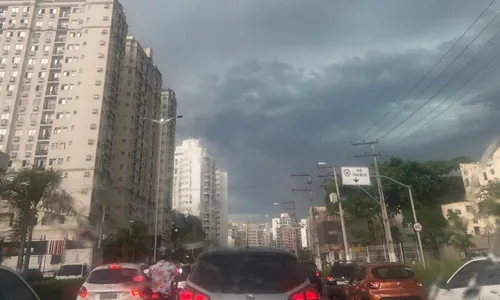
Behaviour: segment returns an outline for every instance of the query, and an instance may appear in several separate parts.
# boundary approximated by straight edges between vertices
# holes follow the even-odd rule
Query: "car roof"
[[[200,259],[208,256],[217,255],[230,255],[249,254],[258,253],[277,254],[281,254],[296,258],[296,256],[292,253],[283,249],[262,247],[245,247],[241,248],[220,248],[206,251],[199,255],[198,259]]]
[[[110,266],[117,265],[121,266],[123,268],[131,268],[140,270],[141,266],[148,266],[144,264],[130,263],[111,263],[113,264],[108,264],[99,266],[94,269],[93,271],[98,270],[108,269]]]
[[[0,269],[3,270],[7,271],[13,274],[17,277],[29,288],[32,293],[36,298],[34,299],[40,299],[39,297],[29,284],[14,270],[8,267],[0,265]]]

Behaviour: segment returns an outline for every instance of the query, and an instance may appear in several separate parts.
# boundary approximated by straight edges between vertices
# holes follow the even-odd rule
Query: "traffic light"
[[[176,241],[178,238],[178,234],[179,230],[177,225],[174,221],[172,224],[171,233],[171,238],[172,242]]]

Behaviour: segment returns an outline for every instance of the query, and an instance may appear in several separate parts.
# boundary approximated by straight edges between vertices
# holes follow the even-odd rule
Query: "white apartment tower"
[[[112,198],[117,200],[111,207],[110,221],[126,228],[131,220],[140,221],[150,226],[150,233],[154,233],[154,215],[156,203],[158,164],[158,154],[160,138],[158,124],[150,121],[161,117],[159,113],[161,104],[162,75],[153,62],[153,54],[151,48],[143,48],[134,37],[130,36],[126,38],[124,65],[122,72],[120,99],[118,106],[119,122],[114,137],[115,152],[113,162],[113,187],[117,194]],[[116,220],[112,220],[114,215]]]
[[[206,235],[206,240],[216,241],[225,245],[226,234],[227,230],[221,236],[220,231],[220,219],[227,219],[227,213],[221,217],[220,199],[217,193],[227,195],[223,191],[228,189],[223,187],[217,187],[217,174],[216,163],[214,159],[208,155],[207,150],[201,146],[200,141],[196,139],[185,139],[181,145],[176,147],[174,162],[173,208],[181,213],[197,216],[201,219]],[[225,181],[227,187],[227,174],[224,176],[219,176],[219,184]]]
[[[51,0],[26,1],[22,0],[1,0],[0,5],[0,87],[0,150],[10,154],[11,167],[30,165],[41,167],[54,167],[62,170],[64,175],[63,188],[74,197],[79,214],[79,220],[69,219],[48,223],[43,222],[35,229],[33,240],[40,239],[42,232],[50,240],[61,240],[66,237],[72,240],[86,223],[93,232],[100,221],[104,212],[109,213],[114,207],[106,201],[113,194],[112,169],[113,152],[117,128],[124,126],[133,127],[117,118],[126,35],[128,29],[123,8],[117,1]]]
[[[161,118],[166,119],[172,119],[172,120],[163,125],[161,143],[160,174],[160,185],[159,189],[160,195],[160,213],[159,224],[161,224],[162,241],[166,243],[170,242],[170,221],[169,214],[173,207],[172,202],[174,164],[175,142],[176,119],[177,111],[177,99],[174,91],[170,89],[164,89],[161,93]]]
[[[220,241],[220,245],[224,247],[228,247],[228,240],[223,237],[228,231],[228,176],[227,172],[220,170],[216,170],[217,196],[219,200],[219,207],[218,226],[216,236],[217,234],[217,240]]]

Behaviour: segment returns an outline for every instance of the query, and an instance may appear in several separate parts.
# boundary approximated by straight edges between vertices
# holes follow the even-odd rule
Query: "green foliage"
[[[57,300],[76,299],[79,290],[84,281],[83,279],[78,279],[74,280],[51,280],[36,282],[29,285],[34,289],[34,290],[41,300]]]
[[[204,241],[206,236],[206,235],[203,229],[202,222],[198,217],[190,215],[185,215],[181,213],[174,211],[172,220],[173,222],[172,226],[175,231],[175,234],[173,234],[173,248],[172,259],[182,261],[186,259],[186,256],[188,256],[192,259],[191,255],[196,257],[204,249],[202,248],[194,250],[188,250],[184,249],[183,245]]]
[[[314,261],[314,256],[310,248],[299,248],[297,251],[297,256],[300,261]]]
[[[493,216],[500,219],[500,180],[496,179],[494,180],[490,180],[487,185],[481,186],[477,194],[478,197],[483,199],[479,206],[479,216]]]
[[[467,258],[468,250],[471,248],[475,246],[475,245],[472,241],[473,234],[468,233],[467,223],[462,220],[461,213],[459,210],[453,210],[449,209],[447,212],[448,220],[450,224],[450,244],[459,250],[463,251]]]
[[[121,228],[116,234],[105,240],[103,244],[104,252],[104,260],[108,262],[111,261],[125,261],[134,262],[148,255],[150,240],[148,233],[148,226],[140,221],[135,221],[130,224],[129,228]]]
[[[447,280],[463,265],[463,261],[453,261],[455,260],[447,261],[438,261],[432,260],[425,263],[427,264],[425,269],[422,264],[415,264],[411,265],[411,266],[415,273],[416,278],[422,281],[425,287],[427,288],[441,280]]]

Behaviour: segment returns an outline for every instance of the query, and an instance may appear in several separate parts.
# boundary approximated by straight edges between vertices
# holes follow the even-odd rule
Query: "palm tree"
[[[148,233],[148,226],[142,222],[136,221],[131,221],[129,228],[122,228],[116,232],[116,234],[109,239],[104,246],[106,252],[115,258],[119,258],[122,261],[129,261],[133,262],[148,254],[148,247],[150,244],[150,239]]]
[[[62,217],[74,214],[73,199],[70,195],[60,188],[63,180],[62,173],[58,170],[51,169],[45,170],[37,168],[26,168],[0,181],[0,195],[10,203],[11,210],[14,214],[14,219],[11,234],[11,239],[19,241],[20,247],[17,265],[17,269],[26,275],[29,268],[30,253],[33,230],[38,223],[38,217],[40,212],[49,212],[53,215],[57,215]],[[25,247],[27,251],[24,253]]]

